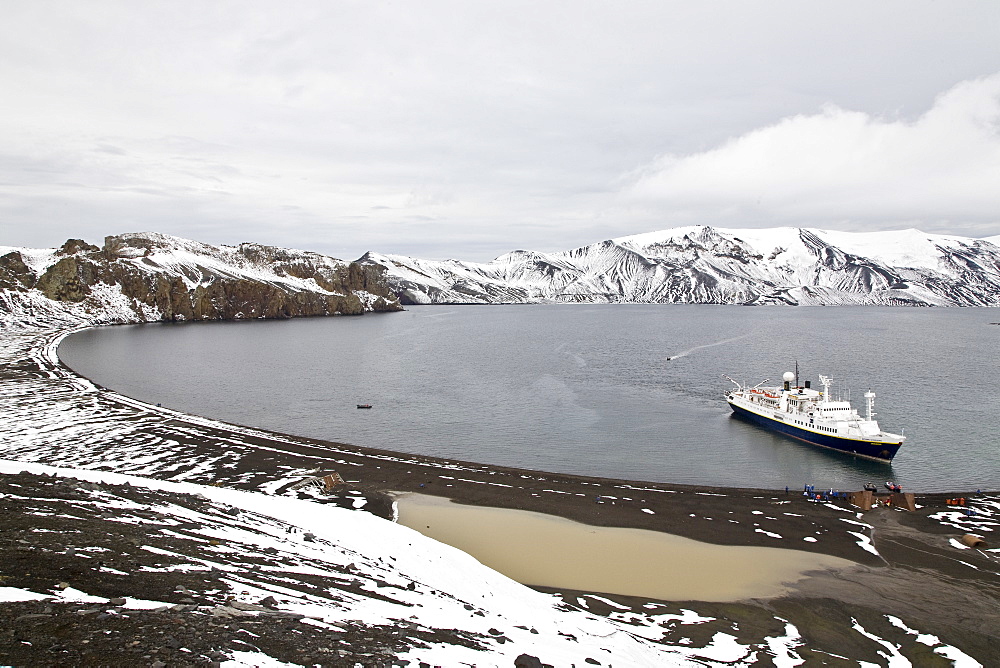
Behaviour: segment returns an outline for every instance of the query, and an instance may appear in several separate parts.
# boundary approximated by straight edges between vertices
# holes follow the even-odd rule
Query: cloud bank
[[[625,190],[626,197],[661,211],[667,219],[689,219],[707,223],[750,226],[795,225],[858,230],[916,226],[926,230],[978,236],[994,233],[1000,220],[1000,73],[960,83],[937,97],[932,107],[913,121],[876,116],[829,105],[817,113],[795,115],[744,134],[707,151],[685,155],[665,154],[630,176],[632,182]]]

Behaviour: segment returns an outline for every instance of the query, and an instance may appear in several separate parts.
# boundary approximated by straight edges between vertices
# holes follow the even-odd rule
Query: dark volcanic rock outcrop
[[[0,257],[0,289],[23,289],[35,287],[36,278],[29,267],[25,264],[23,256],[17,251],[12,251]]]
[[[15,250],[0,256],[0,290],[5,292],[0,309],[35,304],[38,296],[67,305],[75,304],[99,322],[126,322],[284,318],[401,310],[398,300],[386,287],[383,269],[345,262],[319,254],[247,243],[235,247],[210,245],[152,233],[108,236],[102,248],[71,238],[58,250],[46,252]]]

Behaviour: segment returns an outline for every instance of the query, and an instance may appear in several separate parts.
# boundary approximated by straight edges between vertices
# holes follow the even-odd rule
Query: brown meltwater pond
[[[637,596],[669,600],[729,601],[780,596],[810,571],[845,568],[856,565],[851,561],[836,557],[790,549],[743,546],[721,546],[649,530],[597,527],[535,512],[456,504],[445,498],[408,493],[397,499],[399,523],[468,553],[482,563],[523,584]]]

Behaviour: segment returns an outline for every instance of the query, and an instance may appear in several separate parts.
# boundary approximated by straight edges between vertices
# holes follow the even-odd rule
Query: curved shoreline
[[[596,526],[644,529],[665,532],[715,544],[775,546],[823,553],[875,565],[883,563],[857,547],[857,541],[806,541],[813,534],[841,528],[838,516],[831,517],[828,507],[806,500],[801,491],[672,484],[541,471],[421,455],[298,436],[236,424],[155,406],[100,386],[73,370],[58,357],[58,345],[68,336],[87,327],[59,330],[46,339],[41,352],[52,366],[61,369],[67,380],[77,379],[99,391],[105,400],[155,415],[159,420],[195,425],[225,439],[231,435],[242,439],[256,451],[247,457],[248,466],[284,458],[289,460],[336,461],[328,469],[340,471],[351,486],[369,497],[369,510],[391,520],[391,492],[415,492],[446,497],[458,503],[538,512]],[[775,545],[775,532],[761,526],[757,516],[768,506],[794,506],[797,511],[781,516],[781,537],[790,539]],[[922,499],[946,498],[957,494],[920,495]],[[725,522],[696,519],[725,515]],[[365,475],[351,475],[365,469]]]
[[[53,327],[0,334],[0,437],[0,457],[72,468],[106,470],[165,480],[187,481],[311,499],[318,503],[365,510],[391,521],[393,514],[391,492],[419,492],[473,505],[534,511],[596,526],[647,529],[716,544],[776,547],[841,557],[859,565],[842,571],[813,573],[778,599],[742,601],[743,608],[771,620],[775,610],[798,625],[808,637],[822,638],[827,625],[809,612],[817,606],[844,619],[852,619],[863,609],[874,618],[890,614],[986,657],[997,641],[1000,555],[955,546],[963,532],[1000,535],[1000,495],[967,496],[980,513],[970,517],[944,503],[949,494],[918,495],[916,513],[881,507],[863,514],[840,498],[830,502],[810,500],[797,490],[740,489],[595,478],[500,467],[365,448],[248,428],[152,406],[103,389],[64,366],[57,355],[58,342],[76,328]],[[306,483],[335,471],[346,481],[328,492]],[[731,608],[698,602],[697,608],[726,616]],[[639,610],[646,603],[642,598],[616,599]]]
[[[411,457],[427,462],[436,462],[445,466],[457,465],[474,469],[486,467],[497,470],[528,473],[533,475],[562,476],[583,480],[610,481],[648,486],[667,486],[671,488],[682,488],[698,491],[722,489],[761,492],[774,491],[767,488],[751,487],[725,487],[679,483],[664,483],[632,479],[614,478],[523,468],[459,459],[452,459],[417,453],[352,444],[348,442],[317,438],[265,428],[245,425],[205,415],[163,407],[122,393],[113,388],[101,385],[86,375],[77,371],[59,357],[58,349],[63,340],[74,334],[90,329],[107,326],[120,326],[114,325],[85,326],[69,329],[52,338],[45,347],[45,353],[51,363],[124,402],[173,417],[185,417],[210,423],[221,428],[229,427],[240,432],[255,432],[282,440],[304,442],[367,453],[374,457],[387,456],[401,458]]]
[[[572,473],[555,470],[523,468],[514,466],[430,455],[402,450],[391,450],[368,445],[358,445],[344,441],[301,435],[288,431],[281,431],[266,427],[256,427],[189,411],[165,408],[122,393],[110,387],[101,385],[86,375],[77,371],[59,357],[58,348],[65,339],[76,333],[105,325],[89,325],[68,329],[52,340],[48,355],[53,365],[59,366],[75,376],[85,380],[93,386],[123,399],[137,406],[141,405],[152,411],[160,411],[173,417],[186,416],[210,422],[220,428],[228,426],[240,431],[252,431],[286,440],[297,440],[314,443],[328,444],[335,447],[346,448],[375,455],[387,455],[399,457],[413,457],[428,461],[453,462],[472,467],[489,467],[506,470],[525,471],[536,475],[569,476],[575,478],[629,482],[645,485],[656,485],[697,490],[712,489],[738,490],[762,492],[781,488],[735,485],[722,485],[691,483],[679,483],[668,481],[655,482],[634,478],[616,478],[583,473]],[[913,491],[923,495],[940,496],[969,496],[973,490],[924,491],[909,486],[906,491]]]
[[[367,510],[386,518],[392,518],[390,491],[418,491],[468,504],[534,511],[597,526],[649,529],[718,544],[775,546],[775,539],[762,532],[754,514],[770,504],[803,506],[793,514],[782,516],[782,535],[789,537],[778,545],[875,564],[879,562],[855,546],[855,541],[804,541],[817,531],[841,533],[837,518],[795,493],[753,488],[730,489],[706,486],[678,485],[545,472],[423,456],[294,436],[241,426],[158,407],[103,389],[60,362],[57,351],[60,341],[80,327],[36,332],[31,347],[39,367],[35,375],[44,387],[57,390],[53,405],[44,408],[60,422],[49,429],[69,429],[79,439],[105,441],[101,436],[87,437],[87,419],[97,428],[124,427],[128,433],[115,436],[121,447],[67,443],[63,451],[46,443],[40,462],[115,470],[160,478],[208,482],[281,493],[308,471],[338,471],[351,488],[368,498]],[[143,441],[151,441],[160,454],[137,469],[132,466],[152,450]],[[67,404],[83,404],[79,414],[63,416]],[[726,515],[726,524],[697,518]],[[295,472],[282,483],[281,473],[288,469]]]

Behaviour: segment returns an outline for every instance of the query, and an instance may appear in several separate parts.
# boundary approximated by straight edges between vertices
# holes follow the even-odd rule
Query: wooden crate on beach
[[[889,498],[889,503],[892,507],[904,509],[912,512],[916,510],[915,499],[914,494],[910,493],[895,492]]]
[[[871,509],[875,500],[875,496],[873,492],[869,490],[862,490],[864,491],[850,492],[849,495],[849,503],[859,508],[863,511],[867,511]]]

